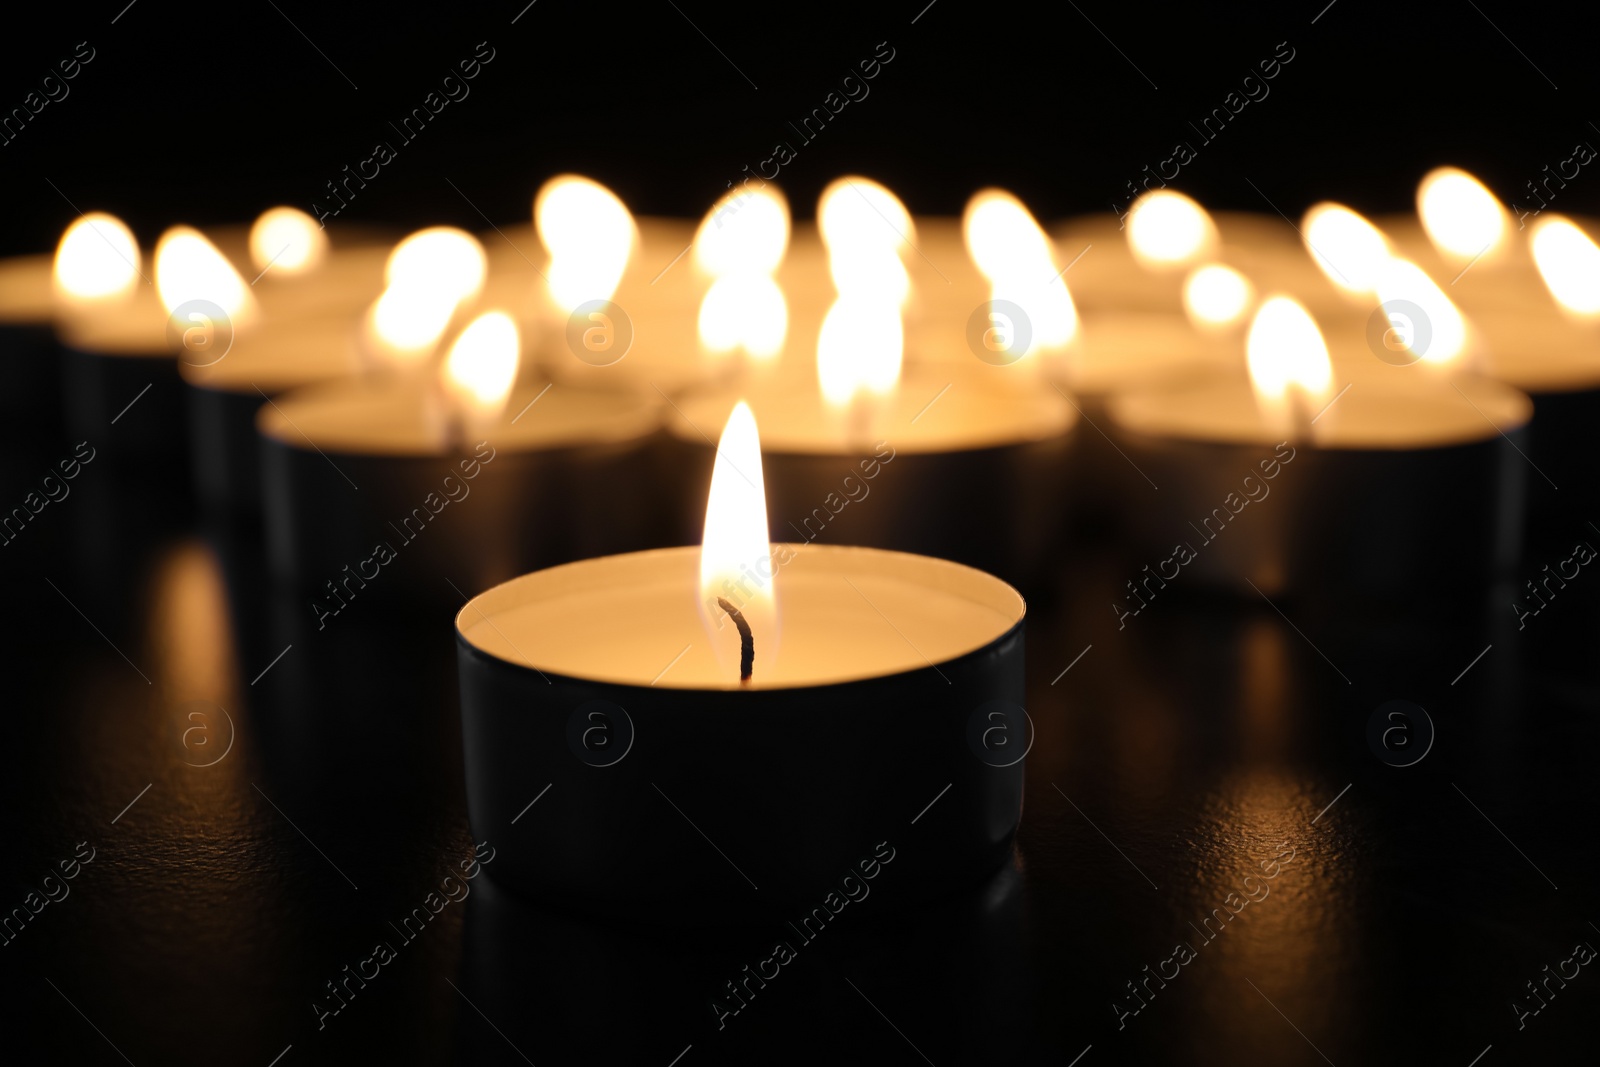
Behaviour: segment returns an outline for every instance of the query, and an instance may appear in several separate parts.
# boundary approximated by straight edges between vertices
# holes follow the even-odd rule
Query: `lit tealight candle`
[[[773,188],[764,188],[751,193],[733,192],[715,204],[701,224],[694,241],[695,266],[713,280],[700,305],[697,323],[699,338],[704,351],[719,362],[730,357],[767,367],[781,354],[788,329],[788,306],[775,278],[787,248],[791,227],[787,201]]]
[[[1021,201],[1003,190],[984,190],[969,200],[963,219],[963,230],[970,257],[990,285],[991,314],[1003,320],[1014,314],[1019,322],[996,321],[996,328],[984,334],[984,346],[996,365],[1021,364],[1025,369],[1039,372],[1045,359],[1061,357],[1078,336],[1078,313],[1047,235]]]
[[[693,391],[675,400],[668,422],[686,487],[697,483],[710,472],[716,452],[706,427],[720,425],[744,394],[765,431],[767,478],[778,536],[926,552],[993,569],[1020,582],[1035,577],[1053,545],[1064,494],[1050,493],[1048,505],[1036,510],[1037,492],[1023,487],[1061,485],[1075,413],[1065,398],[1050,388],[999,390],[979,363],[904,368],[904,336],[897,287],[866,284],[865,292],[843,292],[826,314],[817,335],[816,377],[762,381],[743,394],[719,386]],[[950,522],[936,513],[952,494],[965,501],[964,510],[988,516],[983,523]],[[679,523],[684,536],[692,536],[694,521],[686,514]]]
[[[1121,391],[1179,383],[1214,372],[1218,363],[1236,358],[1236,333],[1246,309],[1227,306],[1240,297],[1237,281],[1248,283],[1249,273],[1237,260],[1240,249],[1265,248],[1273,244],[1257,234],[1263,228],[1250,216],[1233,216],[1241,237],[1228,243],[1216,219],[1192,198],[1168,189],[1158,189],[1142,195],[1119,224],[1113,216],[1071,222],[1057,243],[1062,257],[1068,257],[1073,295],[1082,308],[1081,333],[1065,366],[1064,382],[1083,403],[1091,418],[1098,418],[1103,398]]]
[[[253,514],[261,506],[260,439],[256,431],[256,413],[262,404],[293,389],[325,383],[367,371],[396,374],[420,374],[462,308],[474,301],[484,285],[485,256],[475,237],[455,228],[435,227],[413,233],[386,254],[381,278],[362,267],[368,285],[387,285],[362,317],[359,304],[345,303],[340,313],[274,314],[271,300],[263,300],[263,326],[222,340],[209,355],[189,354],[179,364],[186,388],[197,487],[203,501],[221,511]],[[269,256],[282,252],[265,277],[290,260],[291,277],[320,285],[315,246],[292,215],[282,217],[272,233],[258,222],[251,247]],[[258,246],[254,237],[266,232]]]
[[[642,397],[556,385],[515,386],[521,341],[513,319],[502,311],[479,315],[455,339],[437,375],[368,376],[307,387],[281,396],[259,410],[268,554],[278,575],[310,593],[319,623],[359,594],[393,603],[436,604],[454,599],[453,587],[481,587],[527,568],[572,559],[591,546],[638,547],[659,527],[652,481],[643,449],[660,424],[656,406]]]
[[[136,241],[124,225],[113,217],[96,213],[82,218],[65,232],[55,258],[56,323],[61,342],[61,365],[67,430],[75,438],[118,439],[116,454],[126,457],[144,453],[168,453],[182,449],[184,424],[177,366],[180,335],[170,329],[165,308],[153,285],[148,285]]]
[[[1022,599],[1010,586],[984,573],[937,559],[876,550],[768,543],[762,497],[760,445],[751,412],[739,405],[728,422],[707,507],[703,545],[585,560],[517,578],[471,599],[456,618],[469,813],[475,833],[494,841],[514,828],[530,847],[502,854],[491,875],[511,886],[594,911],[626,904],[678,922],[751,915],[822,899],[843,875],[858,880],[888,862],[907,903],[979,878],[1002,862],[1018,822],[1028,727],[1023,711]],[[953,781],[944,809],[934,808],[939,848],[896,849],[918,807]],[[837,729],[889,746],[839,746]],[[544,797],[538,818],[522,818],[535,794]],[[986,729],[1015,743],[1000,756]],[[704,831],[726,852],[706,847]]]
[[[1477,594],[1516,557],[1517,528],[1503,516],[1513,514],[1529,470],[1517,451],[1532,407],[1524,394],[1491,382],[1430,374],[1421,368],[1380,363],[1362,348],[1364,358],[1332,359],[1316,322],[1295,300],[1274,294],[1256,311],[1247,342],[1247,374],[1186,387],[1113,396],[1107,406],[1126,460],[1138,469],[1126,478],[1132,542],[1142,555],[1113,609],[1125,625],[1166,588],[1222,588],[1248,597],[1296,595],[1322,610],[1427,595],[1449,602]]]
[[[79,218],[64,233],[54,258],[47,254],[12,257],[0,260],[0,355],[5,361],[7,387],[0,395],[0,436],[17,431],[51,432],[59,425],[61,376],[55,353],[57,334],[98,307],[111,307],[128,298],[139,281],[139,249],[126,227],[114,216],[93,212]]]
[[[292,207],[275,207],[263,212],[251,227],[249,238],[250,253],[253,267],[264,276],[276,269],[279,278],[304,275],[318,269],[327,258],[329,242],[326,233],[309,214]]]
[[[488,265],[483,246],[470,234],[457,228],[440,226],[419,230],[399,242],[390,254],[384,268],[384,290],[368,310],[362,326],[363,351],[376,367],[402,372],[412,372],[428,361],[457,315],[475,302],[485,287]]]
[[[1474,310],[1473,321],[1488,344],[1483,372],[1531,394],[1536,408],[1527,455],[1537,473],[1530,479],[1528,501],[1528,552],[1534,571],[1569,554],[1574,540],[1594,535],[1590,524],[1600,512],[1600,481],[1594,477],[1590,443],[1595,425],[1600,421],[1600,251],[1590,234],[1562,215],[1546,214],[1529,227],[1529,248],[1539,278],[1538,289],[1517,305]],[[1580,625],[1575,632],[1592,633],[1592,629]]]
[[[1314,264],[1345,302],[1363,312],[1370,310],[1382,275],[1394,254],[1390,241],[1378,227],[1354,210],[1334,202],[1322,202],[1309,209],[1303,219],[1301,228],[1306,250]]]
[[[1255,300],[1255,287],[1242,273],[1222,263],[1207,263],[1194,268],[1185,279],[1183,291],[1184,310],[1197,329],[1208,332],[1231,333],[1244,323]]]

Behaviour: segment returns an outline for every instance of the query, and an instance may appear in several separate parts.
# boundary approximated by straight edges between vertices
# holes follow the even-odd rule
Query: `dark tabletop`
[[[890,875],[720,1026],[711,1004],[722,984],[768,955],[781,929],[670,930],[637,914],[581,919],[510,897],[486,872],[411,941],[395,925],[473,851],[465,810],[451,612],[413,618],[358,600],[321,632],[305,603],[271,588],[259,543],[194,513],[182,464],[125,471],[95,463],[4,547],[6,736],[3,775],[6,1063],[446,1063],[879,1063],[1484,1064],[1591,1060],[1600,978],[1577,945],[1597,944],[1592,621],[1600,586],[1574,588],[1520,633],[1498,597],[1477,614],[1454,607],[1328,619],[1267,603],[1160,599],[1119,631],[1111,604],[1126,567],[1107,546],[1065,552],[1060,574],[1030,601],[1028,711],[1035,728],[1022,823],[1011,862],[989,881],[914,912],[897,905]],[[58,445],[10,443],[0,474],[8,508],[57,460]],[[335,1015],[328,987],[385,940],[397,952]],[[909,830],[901,848],[939,848],[938,806]]]

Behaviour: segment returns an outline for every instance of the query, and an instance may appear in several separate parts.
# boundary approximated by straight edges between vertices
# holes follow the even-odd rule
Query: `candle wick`
[[[727,598],[717,597],[717,605],[726,612],[735,625],[741,640],[740,679],[742,684],[748,684],[752,677],[754,654],[753,634],[748,623],[741,612]]]

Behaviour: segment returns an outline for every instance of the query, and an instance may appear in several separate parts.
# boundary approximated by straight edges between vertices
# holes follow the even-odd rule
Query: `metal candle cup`
[[[353,380],[297,391],[261,408],[257,420],[262,446],[263,507],[268,558],[277,576],[319,597],[324,609],[337,613],[354,596],[413,605],[457,604],[463,596],[530,569],[580,557],[590,551],[637,548],[659,525],[645,447],[659,427],[656,407],[641,398],[554,386],[513,391],[500,423],[448,446],[424,383]]]
[[[1118,440],[1132,466],[1124,479],[1132,542],[1144,567],[1129,576],[1127,610],[1134,615],[1169,586],[1226,591],[1244,597],[1298,598],[1317,607],[1372,605],[1433,607],[1478,599],[1489,581],[1508,572],[1517,557],[1527,464],[1516,450],[1524,446],[1531,406],[1524,394],[1481,379],[1402,386],[1397,375],[1424,373],[1417,368],[1391,368],[1350,379],[1347,368],[1339,372],[1350,387],[1316,418],[1309,437],[1289,441],[1262,421],[1249,383],[1230,381],[1169,393],[1132,394],[1112,399],[1110,411]]]
[[[1025,587],[1042,576],[1057,545],[1067,506],[1064,483],[1076,422],[1071,404],[1043,383],[1032,393],[1005,394],[985,389],[952,371],[950,375],[911,374],[863,433],[851,433],[850,417],[828,412],[812,386],[766,389],[746,395],[761,425],[770,530],[776,538],[858,545],[934,555],[984,569]],[[716,455],[712,435],[739,397],[719,392],[683,397],[668,414],[669,446],[681,483],[676,500],[699,500]],[[698,541],[701,515],[688,507],[680,513],[679,536]]]
[[[743,687],[710,647],[733,632],[709,635],[697,609],[698,547],[665,549],[583,561],[523,576],[472,599],[456,618],[469,815],[478,838],[519,843],[502,851],[490,876],[517,890],[590,912],[627,912],[687,923],[766,917],[820,904],[881,842],[894,851],[892,900],[911,904],[976,882],[1003,862],[1021,814],[1023,758],[1030,735],[1023,704],[1023,598],[1003,581],[955,563],[900,553],[814,545],[773,545],[782,566],[774,582],[783,622],[779,649],[757,646],[754,680]],[[903,847],[919,820],[940,827],[937,850]]]

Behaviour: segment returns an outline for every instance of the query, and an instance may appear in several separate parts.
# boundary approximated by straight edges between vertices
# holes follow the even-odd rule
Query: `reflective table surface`
[[[1074,550],[1030,606],[1027,789],[1012,860],[990,879],[921,909],[899,907],[893,863],[809,941],[785,924],[685,930],[640,914],[580,918],[515,897],[493,883],[493,852],[517,849],[516,838],[491,842],[476,866],[465,810],[451,612],[413,618],[357,598],[320,628],[306,599],[272,588],[258,542],[194,513],[183,464],[131,473],[108,461],[88,464],[63,496],[8,530],[0,558],[7,595],[3,946],[8,1061],[88,1064],[551,1063],[1212,1064],[1503,1064],[1592,1056],[1597,906],[1593,614],[1600,590],[1581,583],[1521,630],[1498,594],[1477,615],[1419,605],[1405,617],[1316,618],[1265,600],[1219,603],[1171,589],[1120,624],[1113,603],[1138,567],[1105,547]],[[68,446],[9,444],[0,471],[5,506],[21,505]],[[939,849],[941,782],[930,778],[926,795],[906,797],[907,823],[893,850]],[[711,811],[681,838],[738,887]]]

